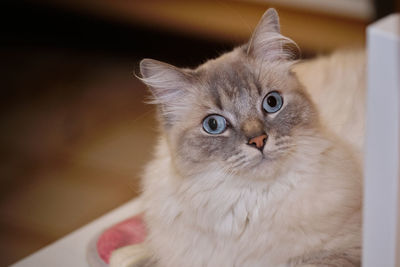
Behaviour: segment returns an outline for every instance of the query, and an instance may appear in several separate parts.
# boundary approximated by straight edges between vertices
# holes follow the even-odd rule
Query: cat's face
[[[294,75],[291,71],[291,62],[283,58],[282,47],[276,48],[269,44],[262,48],[257,47],[257,30],[263,26],[261,21],[249,44],[208,62],[193,70],[183,70],[152,60],[144,60],[141,64],[142,75],[155,96],[154,102],[159,104],[160,115],[170,148],[172,160],[178,171],[185,175],[196,174],[216,170],[234,174],[249,173],[273,174],[285,159],[294,151],[304,132],[314,128],[317,122],[317,115],[311,102]],[[266,53],[256,49],[264,49],[269,48]],[[262,19],[271,19],[271,14],[268,15]],[[274,32],[266,31],[270,36]]]

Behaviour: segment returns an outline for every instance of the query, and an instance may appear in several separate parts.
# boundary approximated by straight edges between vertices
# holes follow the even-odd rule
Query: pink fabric
[[[143,214],[140,214],[133,217],[127,219],[115,225],[104,231],[97,241],[97,250],[100,257],[103,260],[107,263],[109,263],[110,258],[112,251],[117,249],[128,245],[137,244],[143,242],[146,236],[146,229],[142,218]]]

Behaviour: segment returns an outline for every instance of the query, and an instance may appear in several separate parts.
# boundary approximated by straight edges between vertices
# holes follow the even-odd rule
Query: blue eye
[[[265,97],[262,104],[263,109],[268,113],[274,113],[280,110],[283,104],[283,99],[279,93],[275,91],[268,93]]]
[[[221,134],[226,129],[227,125],[226,120],[223,116],[217,115],[209,115],[204,119],[202,124],[205,131],[210,134]]]

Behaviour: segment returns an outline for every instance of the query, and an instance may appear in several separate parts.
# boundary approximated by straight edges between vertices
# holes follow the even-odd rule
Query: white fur
[[[227,176],[222,170],[213,170],[196,177],[180,177],[172,167],[169,148],[165,139],[161,138],[157,151],[156,159],[148,165],[145,173],[144,188],[144,197],[146,205],[146,219],[149,229],[148,244],[162,267],[183,266],[285,266],[288,260],[314,251],[323,250],[342,249],[360,246],[361,173],[359,167],[349,151],[336,139],[316,134],[304,136],[295,153],[282,166],[278,180],[272,177],[236,176]]]

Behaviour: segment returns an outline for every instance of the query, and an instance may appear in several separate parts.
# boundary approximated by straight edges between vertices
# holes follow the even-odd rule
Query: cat
[[[274,9],[268,9],[262,17],[248,43],[205,63],[194,69],[183,69],[155,60],[145,59],[140,62],[141,79],[149,88],[153,96],[152,103],[157,105],[161,132],[156,148],[155,157],[145,169],[143,183],[143,199],[148,236],[145,245],[150,255],[146,266],[168,267],[227,266],[255,267],[260,266],[361,266],[361,232],[362,174],[359,159],[347,140],[325,125],[326,115],[322,120],[312,98],[300,82],[294,70],[296,66],[295,54],[296,46],[292,40],[281,35],[278,14]]]

